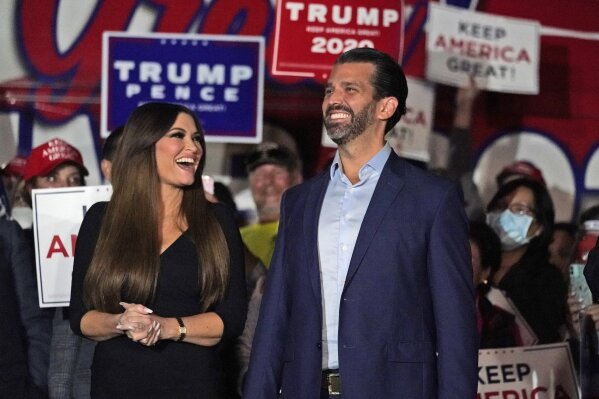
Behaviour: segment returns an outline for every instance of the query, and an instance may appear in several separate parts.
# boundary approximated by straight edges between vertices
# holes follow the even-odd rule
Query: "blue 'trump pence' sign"
[[[186,106],[196,113],[201,120],[206,134],[206,142],[217,142],[257,143],[261,141],[263,101],[264,55],[264,38],[256,36],[154,33],[138,34],[122,32],[104,32],[103,39],[102,101],[101,133],[104,138],[115,128],[124,124],[132,111],[138,106],[151,101],[178,103]]]

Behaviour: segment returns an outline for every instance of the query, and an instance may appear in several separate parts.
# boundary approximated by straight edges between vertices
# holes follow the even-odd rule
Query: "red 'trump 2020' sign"
[[[331,0],[318,3],[312,3],[306,0],[282,0],[277,2],[275,39],[272,70],[272,75],[301,76],[323,82],[327,79],[331,66],[337,57],[345,51],[358,47],[374,47],[399,59],[402,53],[403,11],[403,1],[391,0],[364,0],[357,4],[348,5],[345,0]]]

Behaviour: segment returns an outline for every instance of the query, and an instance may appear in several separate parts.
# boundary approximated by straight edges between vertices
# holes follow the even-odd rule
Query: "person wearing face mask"
[[[554,220],[554,210],[552,201],[546,188],[537,182],[524,178],[520,178],[509,182],[500,187],[489,203],[487,210],[487,222],[499,236],[502,248],[502,260],[499,270],[494,274],[493,283],[508,295],[539,339],[539,344],[543,344],[561,341],[563,330],[566,324],[566,310],[567,286],[559,270],[550,264],[548,247],[551,240]]]

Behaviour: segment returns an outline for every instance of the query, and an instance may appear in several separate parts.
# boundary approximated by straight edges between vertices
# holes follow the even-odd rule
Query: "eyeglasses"
[[[506,208],[508,209],[513,213],[519,215],[525,215],[534,217],[535,213],[534,209],[530,208],[528,205],[519,203],[514,203],[516,204],[511,204]]]

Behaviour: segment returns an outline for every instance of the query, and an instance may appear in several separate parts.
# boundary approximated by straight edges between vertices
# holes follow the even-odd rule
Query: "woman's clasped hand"
[[[126,334],[131,340],[147,346],[152,346],[156,344],[160,338],[161,326],[159,322],[151,317],[152,310],[140,304],[133,304],[122,302],[118,303],[126,310],[120,315],[116,328]]]

